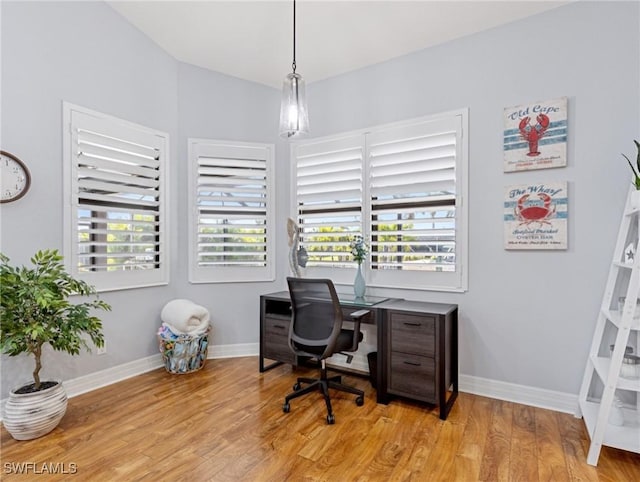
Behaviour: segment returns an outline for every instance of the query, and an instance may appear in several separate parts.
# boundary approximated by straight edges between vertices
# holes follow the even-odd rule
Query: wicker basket
[[[208,337],[211,329],[210,325],[205,332],[196,336],[188,335],[180,335],[174,339],[168,339],[158,334],[159,349],[162,354],[165,368],[169,373],[176,374],[185,374],[200,370],[206,362],[208,350]]]

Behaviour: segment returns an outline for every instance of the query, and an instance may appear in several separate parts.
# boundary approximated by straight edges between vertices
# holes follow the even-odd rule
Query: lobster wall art
[[[538,149],[540,139],[544,136],[549,126],[549,117],[544,114],[539,114],[537,117],[537,123],[534,127],[530,125],[530,117],[526,116],[520,121],[519,128],[520,134],[524,140],[528,143],[528,147],[529,151],[526,155],[531,157],[540,155],[541,154]]]
[[[531,104],[509,107],[504,109],[504,171],[508,172],[566,166],[567,120],[567,97]]]

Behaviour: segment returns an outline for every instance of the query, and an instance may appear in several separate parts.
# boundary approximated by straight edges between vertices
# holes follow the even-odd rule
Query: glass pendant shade
[[[283,83],[282,98],[280,117],[280,135],[287,138],[303,136],[308,133],[309,127],[308,115],[306,99],[305,83],[300,74],[293,72],[286,76]]]

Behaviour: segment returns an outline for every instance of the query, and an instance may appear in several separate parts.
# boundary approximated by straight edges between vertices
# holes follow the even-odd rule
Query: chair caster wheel
[[[296,382],[293,386],[293,391],[299,391],[301,388],[301,384],[298,382]]]
[[[282,407],[283,412],[285,413],[289,413],[290,411],[290,404],[287,402],[285,402]]]
[[[333,414],[328,414],[326,420],[327,420],[327,424],[331,425],[335,423],[335,418]]]
[[[358,396],[355,401],[357,406],[363,406],[364,404],[364,398],[362,396]]]

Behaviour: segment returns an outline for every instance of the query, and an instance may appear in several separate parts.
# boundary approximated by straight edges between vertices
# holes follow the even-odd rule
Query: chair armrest
[[[360,310],[350,314],[349,316],[355,320],[360,321],[360,319],[361,319],[366,316],[370,313],[370,310]]]
[[[359,310],[348,315],[353,319],[354,325],[354,330],[353,345],[349,351],[357,351],[359,342],[360,334],[360,326],[362,319],[370,314],[370,310]]]

